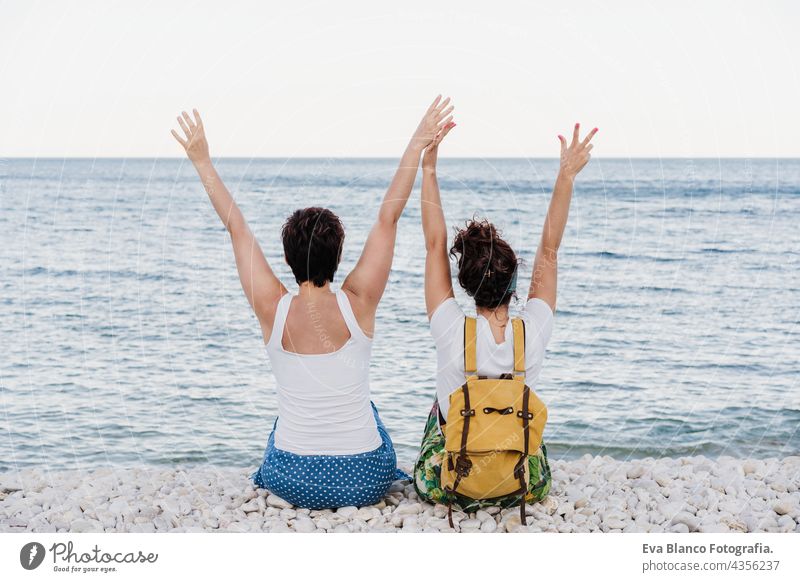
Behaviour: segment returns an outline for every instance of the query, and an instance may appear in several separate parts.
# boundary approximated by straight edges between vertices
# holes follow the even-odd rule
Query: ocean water
[[[256,320],[241,292],[228,239],[190,165],[178,159],[128,160],[0,160],[0,472],[28,466],[81,469],[107,465],[211,464],[255,467],[259,462],[277,410],[274,383]],[[552,458],[572,458],[589,452],[623,458],[689,455],[756,457],[800,454],[800,160],[595,160],[579,178],[560,258],[559,302],[554,333],[537,390],[551,411],[545,436]],[[273,265],[292,291],[296,288],[282,258],[278,230],[291,209],[325,204],[341,216],[348,232],[341,274],[354,265],[397,160],[229,160],[220,161],[219,170],[238,200]],[[412,462],[434,393],[435,359],[422,299],[424,254],[417,187],[401,221],[393,273],[379,310],[371,378],[372,394],[393,437],[402,463]],[[450,226],[478,214],[497,223],[530,269],[557,165],[555,160],[441,160],[441,190]]]

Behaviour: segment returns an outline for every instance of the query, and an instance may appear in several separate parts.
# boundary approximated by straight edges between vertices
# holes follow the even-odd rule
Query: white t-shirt
[[[435,342],[437,353],[437,396],[442,416],[446,419],[449,408],[449,395],[464,384],[465,379],[464,366],[464,313],[454,298],[448,298],[434,311],[430,323],[431,332]],[[533,389],[539,376],[547,345],[551,336],[554,316],[550,306],[541,299],[533,298],[528,300],[520,316],[525,321],[526,349],[525,359],[526,369],[526,384]],[[510,324],[506,327],[504,343],[497,344],[487,319],[478,314],[476,330],[477,375],[496,378],[505,373],[513,373],[513,328]]]

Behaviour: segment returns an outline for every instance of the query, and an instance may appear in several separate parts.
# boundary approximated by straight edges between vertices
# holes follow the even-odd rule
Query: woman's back
[[[348,455],[374,450],[382,444],[370,403],[369,369],[372,341],[360,328],[345,292],[338,290],[322,300],[311,302],[290,294],[285,294],[278,304],[272,332],[267,344],[267,350],[277,382],[279,420],[275,432],[276,448],[301,455]]]
[[[437,352],[437,397],[442,415],[446,419],[449,408],[449,395],[463,384],[465,379],[464,362],[464,313],[454,298],[448,298],[436,309],[431,318],[430,325]],[[551,337],[554,317],[551,308],[543,301],[534,298],[527,301],[519,316],[525,322],[525,341],[526,383],[533,388],[539,375],[548,342]],[[514,367],[513,337],[510,323],[505,329],[505,342],[498,343],[493,335],[489,320],[478,314],[476,330],[477,375],[496,378],[513,371]]]
[[[281,345],[287,351],[299,354],[317,355],[334,352],[342,347],[350,339],[351,334],[338,303],[338,292],[317,292],[311,296],[307,293],[302,293],[292,298],[285,321]]]

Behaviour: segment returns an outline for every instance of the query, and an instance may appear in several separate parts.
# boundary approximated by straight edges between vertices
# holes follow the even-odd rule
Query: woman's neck
[[[326,282],[322,287],[318,287],[309,281],[302,282],[299,287],[299,291],[298,295],[303,298],[309,300],[313,300],[331,293],[330,282]]]
[[[503,305],[495,308],[481,307],[476,307],[477,313],[487,319],[491,324],[503,327],[509,322],[509,305]]]
[[[494,308],[476,307],[477,313],[485,318],[489,324],[495,341],[498,345],[504,343],[507,324],[510,322],[508,304]]]

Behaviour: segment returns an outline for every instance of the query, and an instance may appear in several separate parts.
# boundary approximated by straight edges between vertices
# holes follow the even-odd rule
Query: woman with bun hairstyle
[[[426,249],[425,282],[426,307],[437,352],[437,374],[436,399],[427,421],[420,452],[415,465],[415,487],[420,497],[433,503],[454,504],[469,512],[488,505],[507,507],[519,503],[520,494],[486,500],[471,499],[443,486],[443,462],[452,458],[445,450],[445,437],[442,429],[448,418],[450,395],[465,385],[465,313],[454,298],[448,254],[457,261],[457,281],[475,303],[475,356],[477,377],[496,378],[508,377],[515,368],[510,303],[516,297],[517,277],[520,262],[514,250],[503,238],[496,226],[486,220],[472,219],[458,230],[448,250],[447,231],[436,174],[436,168],[439,144],[455,125],[449,122],[428,146],[422,160],[423,172],[421,210]],[[557,289],[557,256],[568,217],[575,177],[589,161],[595,127],[582,141],[579,136],[580,126],[576,123],[570,144],[563,136],[558,136],[561,143],[560,166],[535,259],[525,303],[519,315],[524,325],[524,362],[525,384],[535,388],[553,326]],[[545,443],[541,443],[528,457],[530,471],[525,499],[529,503],[540,501],[550,490],[551,478]]]

